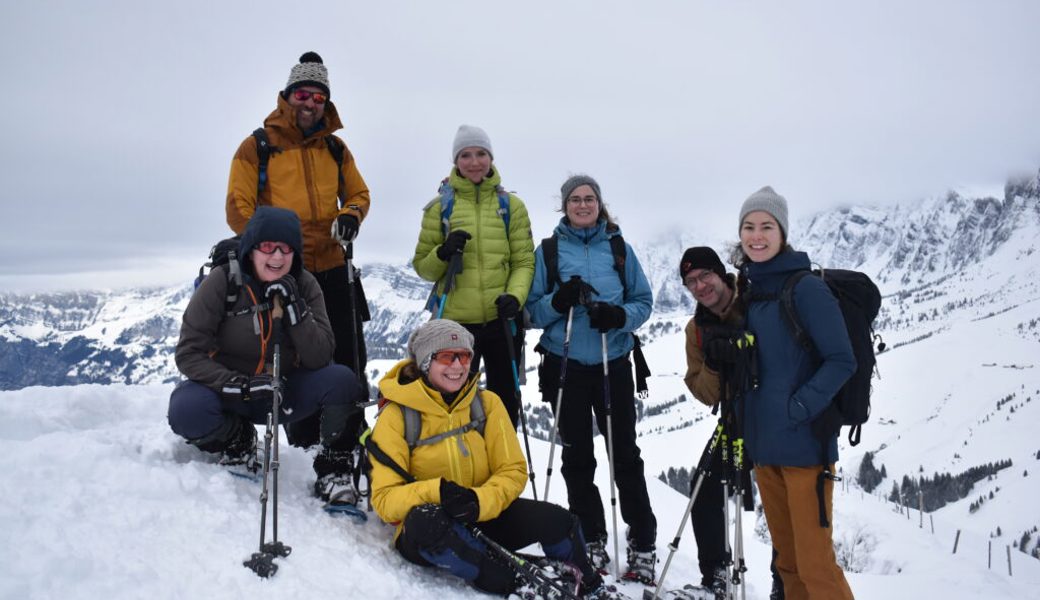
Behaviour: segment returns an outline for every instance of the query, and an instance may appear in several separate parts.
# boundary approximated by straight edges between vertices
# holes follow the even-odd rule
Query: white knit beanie
[[[421,372],[428,373],[433,353],[450,348],[463,348],[473,352],[474,336],[462,326],[454,321],[446,319],[433,319],[420,326],[411,334],[407,346],[408,354],[417,364]]]
[[[742,205],[738,222],[738,230],[742,226],[744,219],[749,213],[757,211],[765,211],[775,218],[781,229],[785,240],[788,235],[788,209],[786,199],[777,193],[769,186],[765,186],[748,197]]]
[[[493,160],[493,152],[490,140],[488,134],[481,127],[463,124],[459,128],[454,139],[453,146],[452,161],[454,164],[462,150],[468,147],[477,147],[485,149]]]

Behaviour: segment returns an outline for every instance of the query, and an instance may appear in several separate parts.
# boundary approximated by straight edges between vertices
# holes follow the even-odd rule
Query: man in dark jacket
[[[694,397],[709,407],[715,407],[722,399],[720,372],[733,366],[734,357],[729,339],[743,326],[743,312],[737,299],[735,275],[727,273],[723,264],[713,249],[704,246],[687,248],[680,262],[679,273],[684,285],[697,303],[695,313],[685,328],[687,369],[684,380]],[[726,523],[723,518],[724,493],[721,476],[724,467],[720,457],[716,452],[691,511],[691,522],[698,549],[699,566],[702,573],[701,588],[691,591],[691,597],[724,598],[726,593],[726,565],[730,560],[725,538]],[[782,583],[773,568],[773,586],[770,600],[784,598]]]

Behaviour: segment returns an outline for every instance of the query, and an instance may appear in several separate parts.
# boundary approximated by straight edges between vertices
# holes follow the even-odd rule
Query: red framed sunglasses
[[[315,104],[323,104],[327,101],[328,97],[327,95],[321,92],[313,92],[301,89],[297,89],[292,92],[294,97],[298,101],[305,101],[311,98]]]
[[[442,351],[434,353],[432,356],[433,361],[445,366],[451,366],[456,359],[463,367],[467,367],[471,362],[474,353],[464,350],[462,351]]]
[[[294,251],[290,245],[284,242],[263,241],[256,245],[256,249],[265,254],[273,254],[276,250],[280,251],[283,255],[291,255]]]

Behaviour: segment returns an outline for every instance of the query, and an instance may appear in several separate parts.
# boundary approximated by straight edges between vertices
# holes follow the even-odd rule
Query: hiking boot
[[[629,597],[617,590],[616,586],[609,585],[605,582],[601,581],[599,585],[588,591],[582,596],[584,600],[630,600]]]
[[[351,473],[329,473],[318,478],[314,484],[315,495],[323,500],[329,506],[345,505],[356,506],[359,495]]]
[[[258,456],[257,438],[258,439],[256,428],[250,422],[243,422],[237,428],[233,437],[222,450],[218,461],[219,465],[227,467],[232,474],[247,478],[256,478],[262,469],[262,462]]]
[[[773,577],[771,591],[769,596],[769,600],[785,600],[785,593],[782,581],[779,577]]]
[[[711,583],[707,586],[714,594],[714,598],[717,600],[725,600],[727,596],[729,577],[729,573],[725,567],[719,567],[715,570]]]
[[[586,550],[590,565],[601,574],[606,574],[608,571],[607,566],[611,560],[606,547],[607,538],[605,536],[598,539],[593,540],[587,543]]]
[[[651,585],[655,583],[655,566],[657,561],[655,550],[643,551],[636,550],[630,545],[627,550],[628,567],[621,577],[622,580],[639,582],[645,585]]]
[[[536,566],[553,584],[532,581],[524,574],[518,574],[514,591],[509,595],[509,600],[564,600],[568,597],[560,591],[562,589],[573,595],[577,589],[580,574],[575,567],[563,561],[541,557],[521,555],[531,564]]]

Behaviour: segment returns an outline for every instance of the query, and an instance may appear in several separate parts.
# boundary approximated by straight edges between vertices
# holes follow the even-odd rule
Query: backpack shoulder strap
[[[614,262],[614,268],[617,273],[623,288],[623,293],[627,294],[628,289],[625,268],[627,253],[625,241],[619,233],[610,237],[609,241]]]
[[[418,444],[421,430],[422,417],[418,410],[401,404],[398,404],[402,413],[404,424],[405,439],[410,451]]]
[[[255,139],[258,163],[257,202],[266,184],[268,177],[268,164],[272,153],[276,153],[281,150],[271,145],[265,129],[261,127],[254,130],[251,135]]]
[[[345,157],[345,144],[333,134],[328,134],[324,136],[324,140],[329,151],[333,157],[337,165],[338,186],[337,195],[337,200],[342,202],[342,198],[344,183],[344,179],[342,171]]]
[[[804,270],[795,273],[788,277],[783,286],[779,298],[781,313],[792,335],[798,344],[809,352],[813,349],[812,341],[799,320],[794,300],[794,287],[805,277],[812,275],[812,271]]]
[[[470,416],[471,422],[476,423],[476,428],[483,438],[486,422],[486,411],[483,402],[483,398],[479,386],[476,390],[474,399],[470,405]]]
[[[483,437],[486,423],[486,414],[481,393],[478,388],[476,395],[470,406],[470,422],[456,428],[425,438],[420,439],[422,416],[418,410],[404,405],[399,405],[404,419],[405,433],[405,439],[410,451],[419,446],[430,445],[452,437],[460,436],[471,430],[477,430]]]
[[[559,263],[558,235],[554,232],[553,235],[542,240],[541,245],[546,276],[545,285],[545,291],[548,295],[557,285],[562,283],[560,280],[558,263]]]
[[[508,241],[510,232],[510,220],[511,216],[510,209],[510,200],[509,193],[499,184],[496,188],[496,193],[499,205],[498,213],[504,224],[507,242]]]

